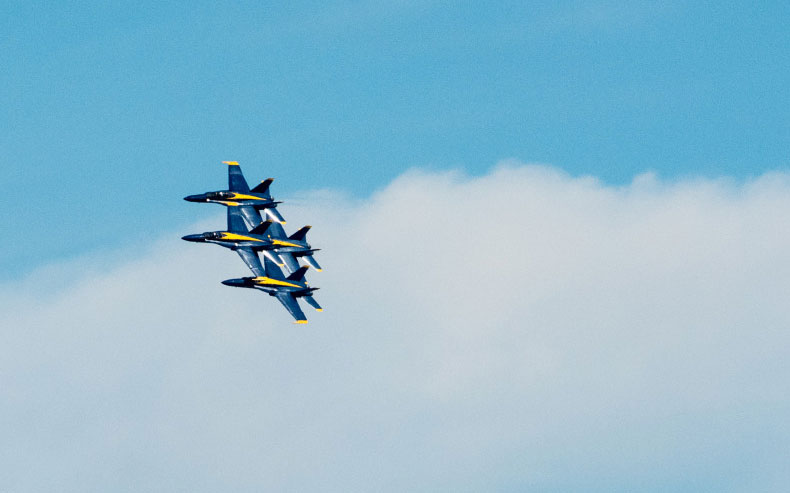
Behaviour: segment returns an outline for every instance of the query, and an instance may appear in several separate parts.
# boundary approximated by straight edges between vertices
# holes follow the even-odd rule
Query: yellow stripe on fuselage
[[[274,239],[271,241],[275,244],[273,245],[281,246],[294,247],[301,248],[301,245],[296,244],[280,240]]]
[[[234,233],[224,232],[223,231],[221,239],[226,240],[250,241],[260,242],[264,242],[264,240],[248,236],[238,234]]]
[[[223,204],[229,206],[238,206],[239,204],[238,202],[224,201],[217,201],[218,203]]]
[[[232,199],[245,200],[269,200],[267,199],[250,195],[237,193],[233,193]]]
[[[279,280],[266,277],[256,277],[251,280],[257,284],[266,285],[274,285],[301,288],[302,286],[298,284],[291,283],[287,281]]]

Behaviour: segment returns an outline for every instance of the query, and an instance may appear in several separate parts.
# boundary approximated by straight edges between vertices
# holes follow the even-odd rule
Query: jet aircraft
[[[303,266],[285,278],[280,268],[265,256],[264,261],[264,271],[262,275],[258,274],[254,277],[246,277],[226,280],[221,283],[228,286],[257,289],[277,298],[295,319],[295,323],[308,323],[306,318],[298,303],[297,298],[302,298],[318,311],[322,311],[321,307],[313,297],[312,293],[320,288],[311,288],[304,279],[305,272],[309,269],[309,265]]]
[[[231,208],[237,208],[250,231],[259,227],[263,221],[259,210],[263,209],[267,215],[276,221],[269,228],[267,233],[272,239],[280,242],[277,249],[278,255],[282,261],[272,259],[279,265],[284,264],[291,274],[299,268],[299,264],[296,258],[301,257],[309,264],[319,272],[323,270],[312,254],[320,249],[313,249],[306,240],[306,234],[310,227],[306,226],[290,236],[287,235],[281,225],[286,223],[276,207],[280,202],[272,201],[268,186],[273,182],[272,178],[267,179],[250,191],[249,187],[238,163],[234,161],[225,161],[224,164],[228,164],[229,182],[229,190],[188,196],[185,200],[193,202],[210,202],[223,204]],[[259,201],[249,199],[250,196],[261,196]]]
[[[276,222],[285,224],[285,220],[276,209],[276,205],[282,202],[272,200],[269,188],[274,179],[270,178],[265,180],[251,190],[245,179],[238,163],[234,161],[224,161],[223,163],[228,165],[229,177],[229,189],[187,196],[184,200],[195,202],[217,203],[229,206],[241,206],[241,211],[251,228],[256,226],[262,221],[257,211],[262,210]]]
[[[247,265],[251,266],[250,257],[251,252],[260,252],[281,267],[285,265],[281,259],[281,252],[288,253],[291,261],[294,255],[302,255],[309,256],[318,249],[313,249],[303,240],[310,226],[305,226],[289,237],[284,240],[272,237],[268,232],[273,223],[269,220],[263,222],[248,232],[238,206],[227,206],[227,231],[216,231],[187,235],[181,238],[187,241],[194,242],[214,243],[238,252]],[[299,269],[297,264],[293,271]]]
[[[275,240],[265,234],[272,223],[271,221],[265,221],[248,232],[238,206],[227,206],[227,231],[215,231],[183,236],[182,239],[192,242],[214,243],[237,252],[250,269],[257,275],[262,275],[263,270],[256,252],[261,252],[265,256],[281,266],[284,265],[274,249],[278,247],[278,242],[287,244],[289,248],[293,248],[292,243]]]

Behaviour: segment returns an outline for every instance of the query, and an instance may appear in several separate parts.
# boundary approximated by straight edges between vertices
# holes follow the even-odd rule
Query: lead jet
[[[309,269],[308,265],[301,267],[285,278],[280,268],[265,256],[263,274],[255,277],[248,277],[226,280],[221,283],[228,286],[257,289],[277,298],[295,319],[295,323],[308,323],[306,318],[298,303],[297,299],[302,298],[319,312],[323,310],[311,294],[320,288],[311,288],[304,279],[305,272]]]
[[[273,224],[270,220],[263,222],[248,232],[246,225],[238,206],[227,206],[227,231],[215,231],[183,236],[183,240],[193,242],[214,243],[237,252],[243,260],[256,276],[263,275],[263,270],[256,252],[260,252],[267,258],[281,266],[284,264],[275,250],[281,243],[285,243],[288,248],[293,248],[296,243],[273,240],[270,235],[266,235],[267,229]]]
[[[187,196],[184,200],[192,202],[217,203],[229,206],[239,206],[242,214],[251,229],[261,223],[261,217],[258,211],[263,210],[274,221],[285,225],[285,220],[276,209],[276,205],[282,202],[272,200],[269,188],[274,179],[270,178],[265,180],[251,190],[245,179],[238,163],[234,161],[224,161],[223,163],[228,165],[229,190],[216,191]]]

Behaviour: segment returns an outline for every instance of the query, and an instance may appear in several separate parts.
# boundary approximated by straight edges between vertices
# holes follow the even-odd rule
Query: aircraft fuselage
[[[268,235],[258,235],[250,233],[238,233],[223,231],[216,231],[184,236],[182,239],[187,241],[213,243],[229,248],[247,247],[257,250],[274,250],[289,253],[311,252],[310,246],[307,242],[290,239],[275,239]]]
[[[257,208],[267,208],[274,207],[281,202],[276,201],[269,197],[253,192],[247,192],[243,193],[224,190],[222,191],[216,191],[187,196],[184,199],[191,202],[216,203],[228,206],[253,206]]]
[[[289,292],[296,296],[305,296],[319,289],[320,288],[312,288],[304,281],[298,281],[287,279],[283,280],[262,276],[250,277],[231,279],[222,282],[222,284],[229,286],[251,288],[261,290],[273,295],[284,292]]]

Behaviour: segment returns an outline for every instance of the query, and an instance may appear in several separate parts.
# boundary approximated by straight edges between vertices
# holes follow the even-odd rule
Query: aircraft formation
[[[320,288],[309,286],[305,279],[305,273],[311,266],[320,272],[321,268],[313,256],[316,251],[306,240],[306,235],[311,226],[305,226],[288,237],[282,226],[287,223],[276,207],[282,202],[273,200],[270,193],[271,177],[250,190],[237,161],[224,161],[228,166],[229,189],[187,196],[183,199],[190,202],[222,204],[227,207],[227,229],[183,236],[184,240],[192,242],[213,243],[237,252],[254,276],[224,280],[222,284],[229,286],[257,289],[277,298],[295,319],[295,323],[308,323],[306,318],[297,300],[301,298],[318,311],[323,311],[312,293]],[[300,266],[298,259],[304,260],[307,265]],[[288,271],[287,277],[282,270],[283,266]],[[262,265],[259,253],[264,257]],[[263,219],[261,212],[268,218]]]

